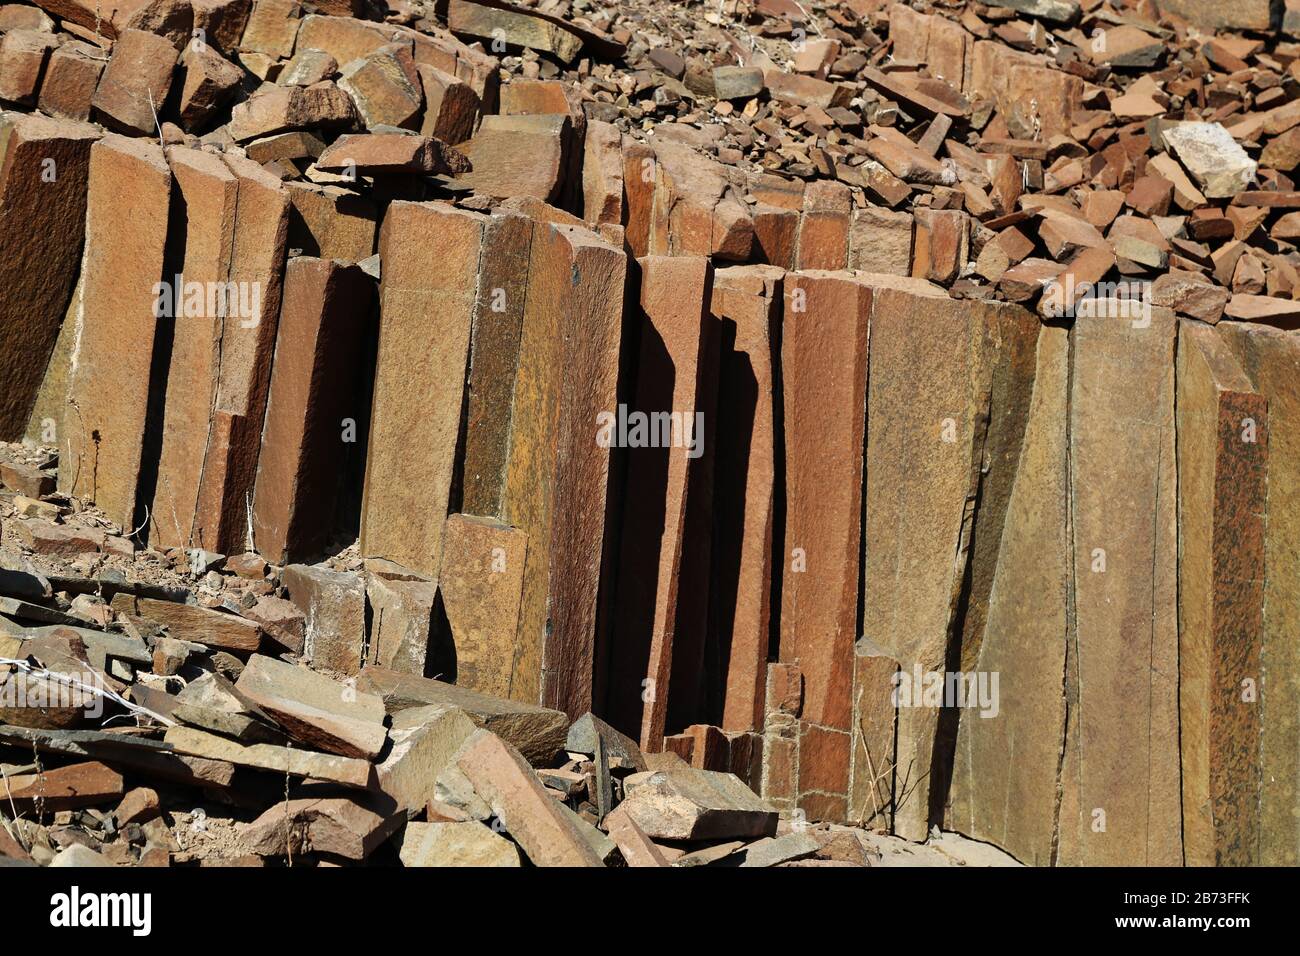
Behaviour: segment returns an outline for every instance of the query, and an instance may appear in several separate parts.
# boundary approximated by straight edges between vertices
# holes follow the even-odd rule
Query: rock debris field
[[[1300,0],[909,0],[427,0],[39,0],[0,4],[0,866],[549,866],[676,867],[1296,865],[1300,859],[1300,188]]]

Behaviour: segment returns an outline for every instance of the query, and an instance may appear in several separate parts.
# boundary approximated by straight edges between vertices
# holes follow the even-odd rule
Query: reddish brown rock
[[[191,130],[202,129],[237,91],[244,78],[243,72],[207,45],[197,49],[188,44],[181,58],[184,74],[180,103],[180,118],[185,128]]]
[[[1075,620],[1068,643],[1066,694],[1069,702],[1066,741],[1062,765],[1058,861],[1063,865],[1176,865],[1182,858],[1178,728],[1177,513],[1174,405],[1174,315],[1166,309],[1151,308],[1149,316],[1117,313],[1075,317],[1072,356],[1070,448],[1072,518],[1074,530]]]
[[[678,699],[695,700],[703,655],[711,501],[708,487],[700,480],[710,463],[710,425],[716,405],[717,329],[709,313],[711,273],[707,260],[693,257],[648,257],[640,261],[640,359],[635,400],[624,412],[627,422],[607,421],[605,439],[608,444],[629,449],[615,628],[620,636],[611,656],[611,723],[640,735],[641,749],[658,752],[670,713]],[[678,689],[671,684],[678,677],[689,684]],[[640,437],[632,430],[641,421]],[[680,629],[684,642],[674,641]]]
[[[0,101],[31,107],[36,104],[42,75],[52,50],[58,46],[58,38],[52,33],[26,29],[14,29],[0,38]]]
[[[317,168],[325,170],[351,170],[355,172],[375,173],[444,174],[468,171],[469,164],[464,155],[444,142],[430,137],[395,133],[371,133],[367,134],[341,136],[322,153],[316,163]]]
[[[774,364],[779,336],[783,272],[771,266],[739,266],[715,272],[710,312],[726,326],[734,324],[734,339],[725,332],[720,364],[714,504],[717,526],[713,559],[714,596],[711,606],[712,619],[722,647],[725,673],[716,676],[726,690],[721,727],[729,731],[762,729],[767,660],[772,621],[774,507],[778,448],[775,425],[779,399],[775,386]]]
[[[1216,330],[1184,319],[1179,330],[1177,385],[1179,518],[1179,701],[1184,855],[1188,865],[1252,865],[1259,862],[1260,712],[1257,695],[1249,692],[1260,671],[1264,606],[1265,511],[1268,452],[1268,409]]]
[[[552,203],[558,200],[565,185],[564,175],[569,166],[571,153],[575,148],[573,127],[567,114],[485,115],[476,134],[461,146],[473,169],[459,178],[479,192],[492,197],[530,196]]]
[[[172,176],[160,148],[150,143],[109,135],[91,147],[82,302],[77,318],[80,333],[69,383],[69,401],[74,410],[60,439],[60,489],[95,501],[113,523],[124,529],[136,528],[135,509],[157,321],[154,311],[163,264]]]
[[[41,110],[53,116],[82,121],[89,120],[92,101],[107,59],[103,51],[93,45],[76,41],[67,41],[52,52],[42,81],[38,105]]]
[[[374,314],[374,282],[358,268],[327,260],[296,258],[289,261],[285,274],[285,286],[253,499],[253,537],[260,552],[278,564],[312,557],[324,546],[334,522],[349,446],[345,440],[349,419],[354,423],[363,418],[360,357],[368,326]]]
[[[441,560],[443,527],[448,508],[461,419],[472,315],[474,309],[485,217],[440,204],[393,203],[386,215],[380,241],[384,269],[380,295],[381,321],[363,505],[360,546],[363,554],[391,559],[432,579],[437,576]],[[432,314],[438,316],[439,335],[428,334]]]
[[[80,264],[91,149],[100,132],[89,125],[31,115],[0,113],[0,287],[8,291],[0,297],[0,352],[7,356],[3,388],[0,392],[0,440],[18,441],[26,428],[59,334],[59,323],[72,297]]]
[[[473,135],[482,107],[479,96],[470,84],[431,65],[418,63],[417,67],[425,102],[425,107],[420,131],[422,135],[432,137],[453,145],[463,143]]]
[[[583,181],[583,216],[589,222],[622,224],[624,204],[624,174],[621,144],[622,134],[614,124],[593,122],[588,124],[584,144]]]
[[[456,684],[503,698],[512,698],[516,655],[516,641],[528,542],[525,533],[489,518],[455,514],[448,517],[444,537],[444,548],[438,584],[456,651]]]
[[[288,565],[281,571],[281,580],[286,597],[304,614],[304,643],[302,657],[316,667],[346,675],[354,675],[361,669],[366,632],[365,606],[366,600],[364,581],[361,575],[352,572],[334,571],[320,565]]]
[[[393,44],[378,49],[361,58],[341,65],[338,86],[351,97],[361,120],[368,130],[383,126],[414,128],[423,102],[422,86],[411,51],[405,45]]]
[[[307,87],[277,87],[260,91],[233,109],[228,131],[234,139],[239,142],[290,130],[318,127],[330,129],[345,128],[353,124],[356,114],[352,101],[344,91],[330,82],[323,82]]]
[[[261,53],[277,58],[287,58],[294,50],[295,38],[299,28],[300,5],[297,0],[257,0],[253,4],[239,43],[239,50]]]
[[[319,186],[308,183],[288,183],[288,190],[292,206],[289,225],[288,247],[300,250],[303,255],[354,263],[359,262],[374,254],[379,214],[371,200],[336,186]]]
[[[165,37],[135,29],[123,31],[114,44],[112,54],[103,72],[92,101],[96,116],[111,128],[130,134],[155,134],[171,87],[178,54],[171,41]]]
[[[842,183],[819,180],[809,184],[804,194],[804,207],[800,225],[796,263],[798,269],[817,269],[834,270],[846,268],[848,264],[850,226],[852,215],[852,192]]]

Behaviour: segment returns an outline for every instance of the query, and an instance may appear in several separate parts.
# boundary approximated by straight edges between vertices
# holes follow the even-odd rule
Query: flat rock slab
[[[358,690],[379,696],[388,712],[395,715],[408,708],[434,704],[455,707],[464,711],[475,724],[492,732],[520,751],[532,764],[547,764],[565,745],[569,719],[561,712],[523,702],[497,698],[460,686],[380,668],[366,668],[356,681]]]
[[[115,611],[142,617],[166,628],[172,637],[227,650],[246,652],[257,651],[261,640],[261,628],[253,622],[219,611],[188,604],[137,597],[122,592],[113,597],[112,606]]]
[[[569,866],[596,867],[603,865],[601,858],[579,826],[579,821],[573,813],[550,796],[522,756],[500,738],[486,731],[479,731],[460,749],[454,763],[536,867]]]
[[[86,762],[46,770],[39,774],[21,775],[10,775],[5,778],[6,803],[23,812],[55,812],[118,803],[124,791],[122,775],[105,764],[98,762]]]
[[[408,823],[402,838],[400,855],[403,865],[410,867],[520,867],[521,863],[518,849],[509,841],[480,822],[450,822]]]
[[[694,840],[718,840],[772,836],[776,833],[778,814],[739,780],[734,774],[688,768],[650,773],[633,788],[621,806],[634,823],[651,839]]]
[[[370,759],[378,755],[383,748],[386,737],[384,702],[378,697],[336,681],[308,669],[255,654],[249,661],[235,686],[244,695],[273,717],[296,738],[321,749],[346,756]]]
[[[237,765],[293,776],[338,783],[360,788],[368,787],[372,776],[370,763],[365,760],[262,743],[245,745],[231,739],[180,726],[169,728],[163,741],[177,752],[224,761]]]

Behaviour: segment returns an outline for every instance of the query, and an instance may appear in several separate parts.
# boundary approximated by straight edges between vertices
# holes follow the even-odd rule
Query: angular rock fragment
[[[52,50],[58,46],[58,39],[54,34],[30,29],[15,29],[5,34],[0,40],[0,101],[30,107],[36,104],[43,72]]]
[[[1257,165],[1233,139],[1224,127],[1217,123],[1185,122],[1163,129],[1161,137],[1210,199],[1233,197],[1254,183]]]
[[[133,29],[123,31],[114,44],[112,54],[104,70],[92,101],[92,106],[99,118],[113,129],[132,135],[152,134],[157,130],[164,105],[171,87],[178,53],[169,39],[149,32]]]
[[[565,745],[568,720],[563,713],[520,701],[501,699],[460,686],[380,668],[366,668],[358,679],[358,688],[381,697],[389,713],[398,714],[407,709],[436,705],[459,708],[477,725],[490,731],[519,751],[530,761],[541,765],[549,762]]]
[[[461,149],[472,165],[472,171],[461,173],[459,179],[479,193],[496,198],[531,196],[549,203],[557,202],[565,185],[564,175],[570,164],[570,155],[577,146],[570,118],[564,114],[485,115],[474,137],[462,144]]]
[[[303,658],[317,666],[347,675],[357,674],[363,663],[363,649],[366,633],[364,579],[357,573],[334,571],[319,565],[299,565],[286,566],[281,573],[281,581],[287,598],[297,606],[305,616]]]
[[[308,669],[258,655],[253,655],[235,685],[238,691],[270,715],[298,739],[315,747],[347,757],[372,758],[380,754],[387,736],[383,701],[377,696],[337,682]]]
[[[255,852],[262,856],[298,855],[309,851],[356,861],[363,860],[400,828],[406,817],[387,798],[377,797],[300,796],[273,806],[255,821],[237,826],[241,840]]]
[[[400,852],[402,863],[408,867],[442,867],[455,866],[478,867],[517,867],[521,865],[518,850],[513,844],[481,823],[471,822],[450,822],[408,823],[403,835]]]
[[[327,81],[307,87],[277,87],[261,91],[235,107],[228,127],[230,134],[238,143],[284,131],[321,127],[329,129],[346,128],[354,122],[356,114],[352,101],[342,89]]]
[[[148,619],[169,630],[170,636],[223,649],[245,652],[257,651],[262,633],[256,624],[231,614],[194,605],[134,596],[126,593],[120,593],[114,596],[112,603],[114,610]]]
[[[551,18],[513,5],[480,3],[469,0],[451,0],[448,10],[448,26],[453,32],[552,54],[563,63],[571,63],[583,47],[583,37],[557,18]]]
[[[324,170],[351,170],[363,173],[455,174],[467,171],[470,164],[461,153],[440,140],[428,137],[395,133],[372,133],[360,135],[343,135],[321,154],[316,163],[316,168]]]
[[[170,727],[163,740],[175,752],[227,762],[239,766],[263,770],[283,775],[331,782],[359,788],[369,787],[373,775],[372,768],[366,760],[355,757],[321,753],[264,743],[246,744],[187,727]]]
[[[580,821],[563,806],[551,798],[521,755],[497,736],[486,731],[480,731],[465,742],[455,758],[455,765],[465,776],[514,840],[536,866],[602,866],[602,862],[579,827]]]
[[[341,66],[338,87],[350,96],[361,120],[367,128],[386,127],[413,128],[423,103],[422,85],[411,52],[402,44],[387,45]]]
[[[658,840],[718,840],[770,836],[776,833],[777,813],[755,795],[732,774],[686,768],[669,771],[648,773],[629,793],[621,806],[621,812],[649,837]]]

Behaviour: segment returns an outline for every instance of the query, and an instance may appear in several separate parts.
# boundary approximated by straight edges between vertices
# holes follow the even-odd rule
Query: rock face
[[[25,431],[60,330],[60,322],[73,295],[83,239],[91,147],[101,134],[93,126],[34,115],[0,113],[0,235],[5,246],[0,259],[0,286],[9,291],[0,300],[0,350],[9,357],[0,404],[0,440],[18,441]]]
[[[1183,319],[1179,330],[1176,403],[1177,411],[1180,548],[1179,581],[1179,693],[1184,857],[1192,865],[1251,865],[1259,861],[1260,733],[1258,698],[1249,684],[1260,671],[1264,608],[1266,515],[1256,509],[1266,499],[1268,467],[1268,409],[1216,330]]]
[[[91,148],[81,302],[76,317],[78,333],[68,390],[68,401],[76,409],[80,424],[65,429],[60,438],[60,490],[94,500],[118,527],[133,529],[150,388],[157,321],[154,310],[163,264],[172,176],[160,148],[144,141],[109,134]]]
[[[1071,504],[1074,544],[1075,623],[1070,636],[1066,680],[1069,711],[1061,778],[1059,862],[1067,865],[1145,862],[1150,865],[1177,865],[1181,860],[1177,664],[1177,503],[1174,422],[1174,347],[1176,320],[1168,310],[1153,308],[1148,322],[1119,315],[1076,318],[1071,399]],[[1129,454],[1134,446],[1148,450],[1144,455]]]
[[[1297,551],[1295,458],[1300,424],[1300,403],[1296,391],[1296,371],[1300,366],[1300,352],[1291,334],[1267,327],[1243,323],[1227,323],[1221,334],[1257,392],[1267,401],[1268,420],[1267,515],[1264,543],[1265,582],[1263,631],[1260,651],[1259,710],[1261,775],[1259,863],[1266,865],[1293,865],[1298,858],[1296,834],[1300,831],[1300,789],[1297,784],[1297,760],[1293,744],[1300,729],[1300,711],[1295,690],[1300,687],[1300,663],[1294,642],[1286,637],[1300,614],[1300,604],[1293,572]]]

